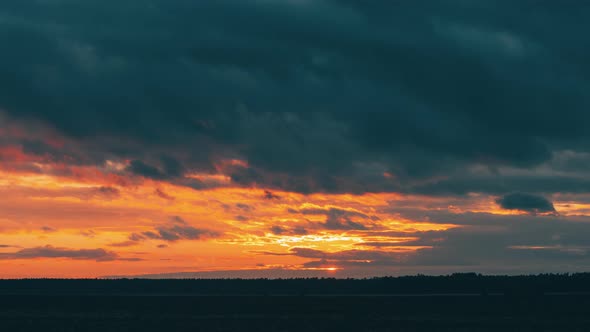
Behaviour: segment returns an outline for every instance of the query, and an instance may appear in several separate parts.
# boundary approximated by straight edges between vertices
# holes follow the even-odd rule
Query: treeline
[[[289,279],[171,279],[167,280],[139,279],[36,279],[0,280],[0,294],[57,294],[61,295],[78,294],[182,295],[356,295],[453,294],[473,294],[490,295],[503,294],[507,295],[514,294],[581,293],[590,293],[590,273],[525,275],[521,276],[489,276],[473,273],[460,273],[444,276],[431,276],[419,275],[413,276],[360,279],[309,278]]]

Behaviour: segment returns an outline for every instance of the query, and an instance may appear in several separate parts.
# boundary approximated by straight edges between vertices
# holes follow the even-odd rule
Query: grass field
[[[1,297],[0,320],[3,331],[586,331],[590,325],[590,296],[572,295],[529,297],[483,296],[173,296],[153,296],[149,295],[119,296],[114,295],[103,296],[12,295]]]
[[[89,331],[167,331],[429,331],[588,331],[590,326],[590,295],[585,290],[582,276],[552,277],[553,283],[546,282],[548,277],[529,278],[525,284],[522,278],[492,279],[481,277],[469,277],[472,285],[463,281],[464,275],[442,279],[387,279],[356,281],[348,280],[259,280],[255,281],[235,280],[203,280],[159,281],[125,280],[116,281],[100,280],[44,280],[0,281],[0,331]],[[484,289],[484,292],[467,292],[475,289]]]

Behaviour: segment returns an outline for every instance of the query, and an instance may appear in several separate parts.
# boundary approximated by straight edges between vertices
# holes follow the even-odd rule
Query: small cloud
[[[273,234],[278,235],[306,235],[309,233],[308,232],[305,228],[301,226],[297,226],[290,228],[283,227],[281,226],[275,225],[270,228],[270,230]]]
[[[55,230],[57,229],[48,226],[45,226],[41,227],[41,229],[43,232],[49,233],[57,231]]]
[[[253,210],[255,209],[251,206],[247,204],[242,203],[238,203],[234,206],[239,209],[248,212]]]
[[[557,212],[552,202],[543,196],[523,193],[511,193],[497,199],[496,202],[501,208],[508,210],[517,210],[530,213],[530,214],[547,213],[555,213]]]
[[[64,258],[76,260],[93,260],[99,262],[120,260],[131,261],[136,261],[139,259],[133,258],[120,258],[117,253],[100,248],[96,249],[73,249],[56,247],[48,245],[43,247],[26,248],[12,253],[0,253],[0,260],[32,259],[43,258]]]
[[[81,231],[80,234],[81,235],[86,237],[93,238],[96,236],[96,232],[92,230],[84,230],[86,231]]]
[[[178,223],[181,224],[186,225],[187,223],[182,217],[178,216],[172,216],[171,218],[170,216],[170,221],[174,223]]]
[[[111,198],[114,198],[119,196],[120,195],[120,191],[117,188],[105,186],[103,186],[96,188],[96,190],[97,194]]]
[[[128,241],[113,243],[109,244],[109,246],[114,247],[128,247],[137,245],[137,242],[135,241],[130,240]]]
[[[367,230],[368,228],[363,224],[352,220],[352,218],[369,219],[371,218],[367,215],[356,211],[352,211],[334,208],[325,209],[319,208],[313,208],[309,209],[301,209],[299,212],[305,215],[326,215],[326,221],[320,225],[324,228],[330,230]]]
[[[304,227],[300,226],[297,226],[293,228],[292,229],[293,234],[298,235],[307,235],[308,233],[308,232]]]
[[[131,241],[135,241],[135,242],[144,240],[145,238],[145,237],[141,235],[136,233],[132,233],[129,237],[130,242]]]
[[[156,189],[154,193],[159,197],[168,200],[175,200],[175,197],[169,195],[165,192],[162,190],[158,188],[159,189]]]
[[[281,235],[286,231],[283,227],[275,225],[270,228],[271,232],[276,235]]]
[[[281,197],[277,195],[270,191],[266,190],[264,192],[264,199],[271,200],[280,200],[281,198]]]
[[[160,240],[169,242],[173,242],[181,240],[195,240],[218,237],[222,235],[214,230],[196,228],[188,224],[185,220],[178,216],[173,216],[167,224],[158,226],[152,231],[147,231],[139,233],[133,233],[129,236],[129,240],[137,242],[147,240]]]

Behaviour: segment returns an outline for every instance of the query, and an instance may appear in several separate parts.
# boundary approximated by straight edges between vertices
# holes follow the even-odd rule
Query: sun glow
[[[52,173],[51,166],[43,168],[49,173],[33,174],[0,170],[0,193],[4,198],[0,203],[3,214],[0,226],[0,243],[4,246],[0,252],[12,259],[4,264],[0,276],[82,276],[95,277],[112,274],[122,275],[160,272],[263,269],[310,270],[333,272],[342,270],[337,261],[326,267],[313,267],[306,265],[311,261],[321,259],[321,255],[336,255],[340,252],[411,252],[426,247],[407,244],[412,238],[387,233],[407,233],[442,230],[457,226],[399,218],[386,212],[391,202],[403,199],[399,194],[336,195],[324,194],[303,195],[289,192],[234,187],[227,175],[191,174],[187,178],[211,184],[213,188],[196,190],[184,185],[152,180],[127,178],[123,182],[118,176],[108,173],[120,171],[124,164],[110,161],[104,169],[80,169],[74,178]],[[298,248],[314,249],[314,257],[306,257],[297,253]],[[230,161],[230,165],[245,166],[241,161]],[[97,248],[104,251],[88,251]]]

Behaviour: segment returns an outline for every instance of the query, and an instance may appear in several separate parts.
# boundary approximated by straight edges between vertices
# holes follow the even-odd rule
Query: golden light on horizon
[[[196,190],[182,184],[146,179],[124,178],[117,174],[127,162],[109,161],[102,170],[85,166],[75,167],[74,177],[53,171],[52,165],[44,166],[44,174],[22,171],[0,170],[0,192],[5,198],[0,204],[3,214],[0,218],[0,259],[6,268],[0,271],[0,277],[28,276],[91,277],[189,271],[246,270],[274,269],[337,272],[343,269],[338,262],[354,264],[372,264],[374,260],[354,257],[359,256],[406,257],[422,250],[433,249],[432,244],[419,243],[418,233],[441,232],[464,226],[418,217],[414,219],[397,214],[393,206],[413,204],[414,211],[446,211],[452,215],[468,212],[501,215],[522,215],[522,212],[501,210],[490,198],[474,196],[468,206],[445,205],[445,199],[409,196],[396,193],[368,193],[361,195],[317,193],[307,195],[283,191],[265,189],[236,187],[227,175],[191,173],[186,178],[210,184],[213,188]],[[586,209],[582,203],[559,208],[566,214]],[[232,159],[225,164],[243,167],[247,163]],[[309,254],[298,253],[301,249],[312,250]],[[311,263],[324,265],[320,267],[306,266]]]

